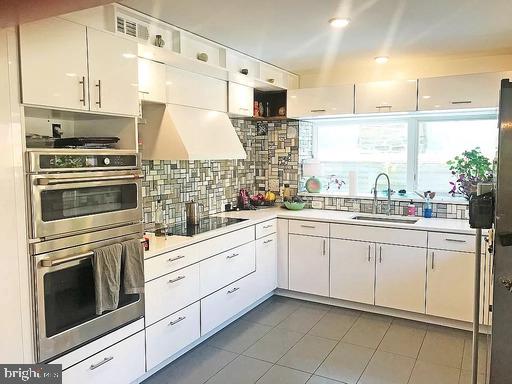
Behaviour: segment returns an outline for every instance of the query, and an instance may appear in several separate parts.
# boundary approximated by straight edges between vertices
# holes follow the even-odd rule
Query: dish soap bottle
[[[416,214],[416,207],[413,202],[413,200],[412,199],[407,207],[407,215],[410,216],[415,216]]]
[[[431,218],[432,216],[432,202],[429,196],[428,195],[425,199],[423,210],[423,216],[426,218]]]

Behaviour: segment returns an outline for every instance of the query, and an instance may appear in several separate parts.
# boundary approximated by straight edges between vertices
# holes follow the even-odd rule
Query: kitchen
[[[512,60],[507,1],[496,0],[490,3],[456,1],[451,4],[393,1],[393,7],[369,0],[357,5],[342,1],[248,4],[245,10],[232,2],[213,2],[218,18],[199,1],[173,2],[128,0],[117,3],[93,1],[75,5],[57,1],[51,6],[29,10],[11,1],[0,19],[0,123],[4,130],[2,149],[2,202],[5,263],[0,281],[4,291],[0,364],[55,370],[63,383],[414,383],[510,383],[510,297],[512,268],[508,264],[508,126],[510,118]],[[250,25],[253,16],[265,21],[264,25]]]

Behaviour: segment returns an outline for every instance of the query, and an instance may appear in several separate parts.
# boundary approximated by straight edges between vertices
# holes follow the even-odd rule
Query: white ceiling
[[[378,55],[388,55],[392,57],[408,57],[450,55],[498,54],[512,51],[512,0],[187,0],[125,0],[120,3],[258,58],[293,71],[302,72],[354,60],[371,59]],[[351,18],[351,24],[343,30],[336,30],[330,27],[327,21],[334,16]]]

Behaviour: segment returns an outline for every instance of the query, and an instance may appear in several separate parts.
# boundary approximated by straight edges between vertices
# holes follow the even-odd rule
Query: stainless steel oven
[[[32,239],[54,238],[80,232],[121,225],[121,224],[140,221],[142,216],[141,191],[141,180],[142,176],[138,155],[134,153],[119,154],[114,152],[67,151],[53,152],[29,152],[29,171],[28,182],[31,199],[30,203],[31,221],[30,235]]]
[[[34,273],[37,360],[40,362],[48,360],[123,326],[144,316],[144,294],[124,294],[121,286],[119,308],[96,316],[95,295],[92,261],[93,251],[96,248],[131,239],[142,238],[143,224],[139,223],[32,244],[31,248]]]

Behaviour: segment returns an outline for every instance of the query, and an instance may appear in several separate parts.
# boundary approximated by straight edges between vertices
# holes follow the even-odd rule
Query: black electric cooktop
[[[200,223],[197,225],[188,225],[185,223],[169,226],[166,231],[168,236],[172,235],[183,236],[188,236],[190,237],[202,233],[221,228],[247,220],[248,219],[234,218],[209,217],[200,219]]]

